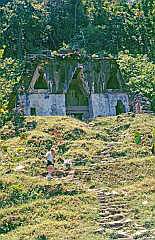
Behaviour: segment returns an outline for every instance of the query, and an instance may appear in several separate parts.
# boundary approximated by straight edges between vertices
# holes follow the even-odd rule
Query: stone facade
[[[116,62],[105,59],[100,60],[88,60],[82,63],[76,60],[69,64],[68,61],[62,60],[58,62],[53,60],[44,66],[38,64],[33,73],[29,87],[25,92],[19,93],[19,103],[23,108],[25,115],[33,115],[50,116],[61,115],[59,116],[67,115],[74,116],[83,119],[93,118],[99,116],[112,116],[129,111],[129,105],[128,94],[123,91],[123,80],[117,65]]]
[[[125,108],[125,112],[129,112],[129,103],[128,96],[126,93],[116,92],[111,92],[113,91],[102,94],[93,94],[91,95],[92,109],[92,117],[103,116],[115,116],[116,114],[116,107],[119,100],[122,102]]]
[[[65,99],[65,95],[63,94],[52,94],[44,92],[45,93],[33,93],[20,95],[20,103],[22,103],[24,110],[25,115],[28,115],[26,116],[32,115],[32,110],[35,109],[35,111],[34,115],[45,116],[52,116],[59,115],[61,116],[66,115]]]

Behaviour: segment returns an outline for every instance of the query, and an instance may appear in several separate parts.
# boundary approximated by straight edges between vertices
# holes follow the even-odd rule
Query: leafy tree
[[[147,56],[145,55],[138,55],[134,57],[127,52],[125,53],[120,53],[118,60],[118,63],[126,81],[126,85],[128,89],[131,93],[141,93],[152,101],[152,103],[154,102],[155,94],[155,65],[151,62],[149,60]],[[153,109],[153,104],[152,107]]]
[[[18,60],[16,60],[9,58],[5,59],[0,59],[0,84],[1,88],[0,97],[0,106],[1,112],[2,112],[9,109],[9,105],[11,108],[15,102],[17,88],[19,87],[19,82],[20,82],[23,69],[23,64]],[[14,98],[14,102],[13,100]]]
[[[1,43],[6,45],[6,52],[5,56],[11,56],[16,57],[22,59],[26,53],[34,52],[39,51],[45,49],[56,49],[60,47],[63,42],[69,42],[73,36],[78,30],[78,25],[82,26],[85,25],[86,17],[84,16],[83,9],[79,0],[60,0],[56,1],[52,0],[48,1],[22,0],[16,0],[13,2],[11,2],[5,5],[5,7],[1,8],[1,32],[3,37]]]
[[[38,51],[44,49],[50,49],[55,50],[62,46],[62,42],[69,43],[76,48],[84,48],[89,53],[94,53],[102,50],[103,51],[117,56],[118,52],[127,49],[132,53],[136,54],[139,53],[144,54],[146,53],[153,58],[154,50],[153,19],[155,6],[155,2],[153,0],[127,1],[112,1],[108,0],[104,1],[100,0],[49,0],[45,1],[29,0],[17,0],[8,2],[5,6],[1,7],[1,45],[6,44],[6,56],[17,57],[21,59],[26,53]]]
[[[21,59],[23,58],[25,53],[26,53],[30,50],[34,49],[41,47],[42,49],[42,42],[43,40],[42,33],[44,29],[44,25],[43,18],[44,12],[40,9],[35,6],[32,1],[28,0],[20,1],[22,0],[17,0],[13,2],[12,1],[7,4],[6,5],[6,6],[1,9],[1,16],[2,14],[1,21],[1,30],[3,37],[3,43],[5,43],[6,47],[5,56],[8,57],[12,56]]]
[[[152,100],[152,107],[153,109],[155,99],[154,92],[154,64],[144,55],[147,55],[153,62],[154,58],[154,26],[155,0],[130,0],[126,1],[114,0],[57,0],[15,0],[13,1],[6,1],[0,7],[0,48],[5,47],[1,54],[4,58],[0,60],[0,82],[2,89],[0,100],[1,107],[7,109],[9,105],[9,99],[13,97],[12,93],[19,83],[25,62],[25,56],[30,53],[40,52],[47,49],[56,50],[65,45],[80,50],[84,53],[92,54],[97,53],[100,55],[112,55],[119,58],[118,62],[127,82],[127,87],[130,91],[141,92]],[[126,49],[131,53],[119,54],[119,52],[124,51]],[[26,72],[30,72],[29,68]]]

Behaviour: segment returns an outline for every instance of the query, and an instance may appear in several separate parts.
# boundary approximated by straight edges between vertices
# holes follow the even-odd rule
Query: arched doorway
[[[121,100],[119,100],[117,101],[116,110],[116,115],[118,115],[126,112],[125,106]]]
[[[81,120],[88,118],[89,112],[89,106],[88,108],[89,102],[89,98],[87,92],[84,87],[83,82],[81,78],[81,75],[78,68],[77,71],[74,76],[66,94],[66,113],[67,115],[75,117]]]
[[[37,90],[42,89],[48,89],[48,85],[46,79],[45,81],[44,73],[42,69],[39,69],[39,75],[34,85],[34,89],[39,89]]]
[[[106,85],[106,89],[113,90],[120,90],[121,88],[121,84],[119,80],[121,79],[117,76],[119,75],[118,72],[118,66],[115,64],[111,64],[109,77],[108,78]]]
[[[111,76],[108,81],[107,84],[106,88],[109,89],[120,89],[121,88],[118,80],[116,79],[118,78],[114,78]]]

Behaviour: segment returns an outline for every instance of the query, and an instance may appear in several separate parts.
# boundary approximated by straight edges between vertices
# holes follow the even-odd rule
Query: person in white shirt
[[[69,159],[65,159],[64,162],[64,166],[66,170],[71,170],[72,160]]]
[[[48,170],[47,178],[49,181],[52,177],[52,174],[54,170],[54,164],[55,150],[54,148],[51,148],[50,151],[47,152],[45,156],[46,156],[47,160],[47,172]]]

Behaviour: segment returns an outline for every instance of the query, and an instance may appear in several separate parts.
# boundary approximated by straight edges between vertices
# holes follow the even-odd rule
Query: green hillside
[[[25,125],[20,128],[17,137],[14,127],[11,123],[1,129],[1,145],[0,186],[1,190],[0,197],[0,202],[1,206],[0,213],[0,240],[70,240],[129,239],[150,240],[155,238],[155,219],[154,215],[155,209],[155,157],[151,153],[151,145],[153,129],[155,126],[155,116],[146,114],[142,115],[126,114],[115,117],[100,117],[87,123],[67,117],[28,117],[25,121]],[[55,175],[51,181],[45,179],[46,174],[45,155],[47,151],[51,146],[55,147],[57,152],[55,162]],[[71,171],[64,170],[63,159],[72,159],[72,167]],[[141,134],[142,140],[140,144],[135,144],[135,137],[137,132]]]

